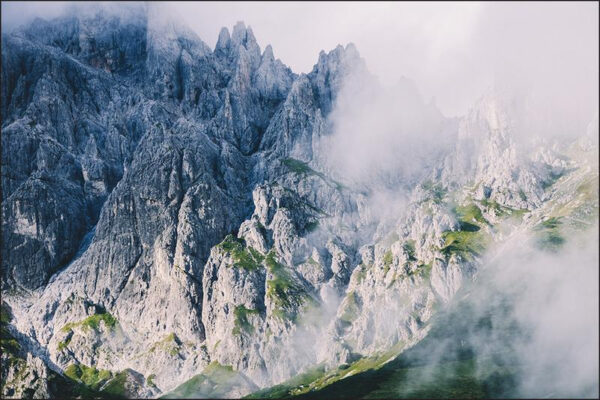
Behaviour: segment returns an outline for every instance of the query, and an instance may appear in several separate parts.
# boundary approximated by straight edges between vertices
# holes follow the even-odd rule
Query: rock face
[[[567,171],[586,169],[584,164],[559,156],[545,147],[533,156],[517,152],[509,113],[500,100],[490,94],[459,123],[455,144],[406,188],[407,206],[392,219],[382,220],[372,199],[383,183],[358,184],[327,165],[329,117],[347,80],[371,79],[353,44],[322,53],[311,73],[297,75],[275,58],[269,45],[262,52],[250,28],[239,22],[231,33],[223,27],[214,51],[176,21],[165,20],[153,4],[115,15],[109,12],[75,13],[50,21],[38,21],[2,37],[2,291],[13,313],[10,325],[33,372],[19,381],[17,369],[3,369],[3,396],[22,396],[21,386],[37,397],[48,397],[48,373],[105,393],[123,393],[132,397],[149,397],[168,392],[237,396],[280,382],[318,363],[333,367],[393,348],[397,353],[423,338],[436,306],[449,302],[465,280],[472,278],[486,244],[502,238],[493,227],[502,217],[528,214],[553,198],[548,189]],[[411,106],[447,126],[452,126],[432,106],[417,102]],[[209,392],[209,382],[230,385],[230,391]],[[82,379],[87,368],[96,368],[94,386]],[[592,143],[583,153],[598,152]]]

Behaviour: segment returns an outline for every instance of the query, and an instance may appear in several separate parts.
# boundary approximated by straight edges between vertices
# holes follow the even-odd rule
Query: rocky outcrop
[[[47,374],[61,374],[77,384],[85,384],[83,376],[105,377],[93,382],[93,390],[110,394],[116,386],[129,397],[148,397],[170,392],[236,396],[283,381],[320,362],[330,368],[391,349],[398,353],[425,336],[436,308],[450,301],[459,288],[474,275],[486,244],[503,237],[493,227],[507,215],[521,215],[540,208],[552,195],[547,190],[558,176],[580,166],[545,148],[531,157],[518,153],[508,112],[496,98],[486,98],[459,124],[456,147],[436,146],[436,158],[409,177],[402,168],[385,171],[385,178],[357,182],[328,164],[330,116],[345,85],[354,78],[371,83],[365,64],[352,44],[321,54],[311,73],[296,75],[274,56],[270,45],[262,52],[250,28],[238,22],[231,33],[224,27],[212,51],[195,34],[159,14],[153,5],[130,9],[128,14],[80,13],[37,23],[3,36],[2,63],[2,287],[15,318],[9,323],[28,356],[24,365],[37,371],[23,385],[46,396]],[[433,106],[424,104],[405,81],[407,111],[434,121],[431,130],[453,127]],[[403,178],[402,192],[391,192],[393,212],[384,213],[376,197]],[[18,372],[6,370],[12,380]]]

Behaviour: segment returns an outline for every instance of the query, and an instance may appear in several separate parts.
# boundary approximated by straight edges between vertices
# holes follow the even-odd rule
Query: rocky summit
[[[427,133],[392,142],[379,159],[393,160],[384,169],[365,167],[366,154],[343,163],[353,149],[338,151],[356,139],[341,121],[357,100],[378,96],[379,84],[352,43],[320,54],[311,72],[298,75],[276,58],[270,45],[261,50],[250,27],[241,22],[221,30],[214,50],[177,21],[166,19],[151,5],[129,8],[128,13],[74,12],[49,20],[38,20],[2,35],[2,261],[2,397],[180,398],[308,395],[374,371],[383,371],[436,333],[436,315],[446,315],[459,294],[475,283],[489,255],[518,233],[528,232],[533,246],[547,254],[562,248],[570,237],[598,223],[598,118],[590,115],[590,128],[568,139],[530,136],[524,144],[519,103],[502,90],[489,89],[463,118],[446,118],[433,105],[423,102],[411,81],[400,82],[393,103],[407,106],[392,112],[397,120],[427,121]],[[483,385],[483,398],[500,386]]]

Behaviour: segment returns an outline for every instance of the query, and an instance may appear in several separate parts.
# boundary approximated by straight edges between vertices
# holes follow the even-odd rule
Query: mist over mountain
[[[162,3],[73,5],[53,18],[36,18],[2,33],[2,370],[3,398],[123,397],[130,398],[306,397],[315,398],[381,397],[598,397],[598,112],[584,115],[565,100],[501,81],[485,90],[464,116],[448,118],[406,77],[393,86],[373,75],[353,43],[320,53],[310,73],[296,73],[275,56],[277,48],[259,46],[251,28],[242,22],[221,30],[212,49]]]

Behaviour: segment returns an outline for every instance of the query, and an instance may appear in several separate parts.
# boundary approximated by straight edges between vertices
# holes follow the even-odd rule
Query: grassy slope
[[[160,398],[168,399],[177,398],[224,398],[230,390],[237,387],[242,387],[250,384],[246,380],[240,373],[233,370],[231,366],[223,366],[217,362],[213,362],[204,369],[202,373],[197,375],[180,385],[172,391]]]
[[[391,361],[357,373],[342,375],[339,368],[333,373],[317,368],[279,385],[256,392],[248,397],[261,398],[274,398],[297,397],[305,399],[376,398],[498,398],[515,397],[521,370],[512,344],[523,333],[510,317],[510,299],[495,293],[486,293],[485,302],[486,312],[475,313],[468,301],[458,301],[449,309],[442,311],[434,317],[431,330],[426,338]],[[533,228],[539,247],[547,251],[556,251],[564,242],[564,230],[586,228],[597,220],[598,174],[580,177],[573,182],[575,196],[558,206],[549,203],[545,215],[552,216],[538,223]],[[485,247],[486,239],[481,230],[488,224],[475,204],[453,209],[460,223],[460,230],[446,232],[444,236],[446,242],[442,252],[457,252],[463,255],[477,254]],[[491,346],[476,358],[474,350],[465,339],[474,335],[478,338],[492,338],[492,329],[496,333]],[[523,210],[509,210],[520,217]],[[323,379],[333,375],[335,379]],[[322,381],[323,385],[314,384]]]
[[[337,369],[333,375],[319,366],[282,384],[251,394],[249,398],[283,398],[296,397],[304,399],[381,398],[474,398],[511,397],[519,367],[507,361],[511,359],[510,339],[518,330],[509,320],[509,307],[506,302],[492,301],[488,312],[475,317],[467,302],[458,303],[451,309],[440,312],[435,318],[432,329],[426,338],[413,347],[386,363],[371,357],[363,358],[352,364]],[[484,336],[493,329],[502,329],[506,334],[506,341],[489,353],[475,359],[473,350],[463,339],[473,333]],[[340,370],[349,370],[356,368],[357,372],[342,374]],[[309,386],[317,389],[308,391]]]
[[[106,386],[102,391],[98,391],[99,385],[88,386],[87,383],[107,382],[113,377],[109,371],[100,371],[92,368],[73,366],[69,371],[65,371],[65,375],[63,376],[51,370],[48,371],[47,383],[50,395],[56,398],[92,398],[96,399],[117,398],[123,398],[122,384],[113,378],[112,384]],[[2,302],[0,324],[2,362],[8,365],[3,365],[2,372],[1,387],[15,388],[23,385],[23,379],[27,377],[30,372],[20,346],[16,340],[10,333],[7,327],[12,318],[10,310],[6,304]],[[5,381],[4,368],[10,365],[17,368],[17,379],[10,382]],[[35,388],[24,388],[23,397],[33,397]],[[70,377],[69,372],[74,375]]]

